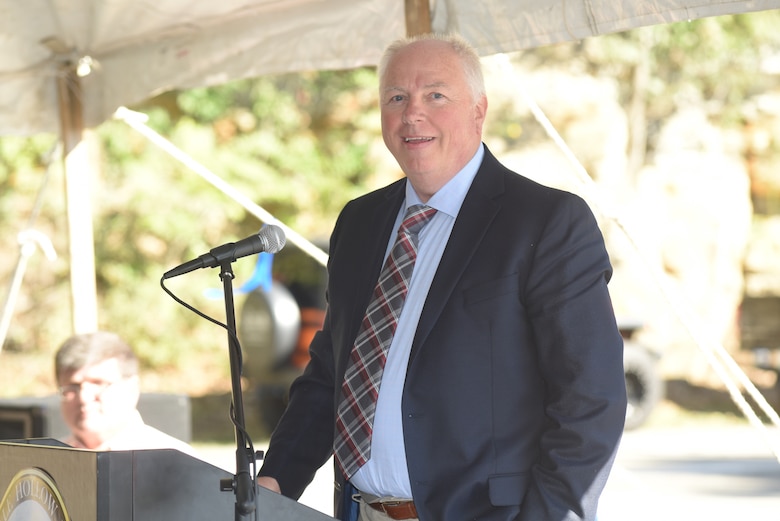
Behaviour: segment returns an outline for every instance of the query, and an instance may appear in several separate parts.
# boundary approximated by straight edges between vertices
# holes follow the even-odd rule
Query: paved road
[[[643,429],[625,433],[616,464],[601,500],[599,521],[700,521],[761,521],[780,520],[780,464],[772,451],[767,435],[778,444],[780,434],[775,429],[765,433],[751,427],[738,427],[703,426],[681,428]]]
[[[614,469],[601,500],[598,521],[780,521],[780,466],[763,434],[754,428],[737,426],[702,426],[679,428],[645,428],[625,433]],[[332,516],[332,473],[330,465],[325,465],[301,498],[301,503]],[[232,472],[234,451],[222,448],[205,451],[204,459]],[[769,433],[780,444],[780,432],[773,431]]]

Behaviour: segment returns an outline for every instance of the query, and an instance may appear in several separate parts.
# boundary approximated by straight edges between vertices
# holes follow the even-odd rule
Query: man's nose
[[[414,99],[410,98],[405,106],[402,117],[402,122],[405,124],[412,124],[421,121],[424,117],[424,110],[422,102]]]

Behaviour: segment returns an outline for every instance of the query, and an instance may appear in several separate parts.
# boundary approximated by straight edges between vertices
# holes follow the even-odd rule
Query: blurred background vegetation
[[[401,176],[382,143],[376,94],[377,80],[373,67],[344,71],[315,71],[238,81],[217,87],[165,93],[131,109],[148,115],[148,125],[303,236],[320,243],[327,240],[338,211],[348,200]],[[159,280],[163,272],[222,243],[240,239],[256,231],[262,223],[123,122],[113,119],[94,129],[92,138],[99,142],[101,173],[94,186],[94,220],[100,328],[116,331],[130,341],[143,359],[145,389],[201,396],[230,391],[226,332],[174,303],[160,288]],[[771,11],[651,27],[512,54],[512,61],[526,69],[557,66],[586,76],[614,78],[619,86],[619,100],[629,116],[630,136],[626,176],[633,176],[653,155],[661,122],[689,100],[705,100],[710,120],[722,127],[743,128],[752,124],[745,107],[763,93],[780,89],[780,11]],[[19,254],[18,232],[32,227],[49,237],[60,256],[53,261],[40,254],[31,257],[0,359],[0,397],[48,394],[54,390],[51,355],[71,332],[70,288],[64,184],[55,134],[29,137],[0,137],[0,245],[5,253],[0,260],[0,281],[9,282]],[[485,139],[518,149],[547,138],[528,113],[517,113],[509,99],[492,99]],[[749,153],[759,172],[753,204],[762,215],[780,214],[780,134],[769,132],[769,142]],[[174,294],[222,321],[225,305],[205,292],[222,285],[215,270],[201,270],[167,282]],[[248,258],[235,263],[236,285],[249,276],[255,265]],[[577,91],[566,93],[576,101]]]

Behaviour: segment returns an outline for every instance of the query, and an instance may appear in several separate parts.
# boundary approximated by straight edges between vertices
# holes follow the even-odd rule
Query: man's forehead
[[[434,81],[433,82],[425,83],[420,87],[424,90],[428,90],[443,89],[448,87],[450,83],[443,81]],[[393,91],[398,92],[407,92],[409,89],[409,87],[401,85],[395,84],[388,84],[384,89],[385,92],[389,92]]]
[[[448,59],[444,56],[429,55],[419,56],[397,57],[390,62],[382,80],[382,90],[386,91],[393,87],[405,88],[409,85],[414,85],[415,88],[443,88],[459,84],[464,76],[462,65],[455,57]]]

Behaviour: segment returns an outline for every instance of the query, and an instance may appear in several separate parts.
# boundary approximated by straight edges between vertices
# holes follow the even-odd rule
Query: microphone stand
[[[232,281],[235,277],[229,260],[221,264],[220,278],[223,284],[226,313],[226,323],[228,327],[228,339],[232,386],[232,401],[235,430],[236,452],[236,473],[232,480],[222,480],[221,485],[221,491],[233,491],[236,497],[235,510],[235,517],[236,521],[250,518],[256,509],[255,499],[256,495],[256,486],[254,477],[250,472],[250,458],[255,458],[246,436],[244,411],[241,384],[241,359],[240,346],[237,341],[237,332]]]

